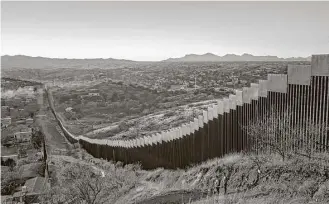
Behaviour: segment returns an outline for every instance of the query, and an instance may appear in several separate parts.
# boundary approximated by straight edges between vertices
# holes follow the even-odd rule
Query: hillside
[[[109,162],[99,159],[93,158],[82,150],[81,155],[83,160],[65,156],[52,156],[51,161],[56,169],[54,169],[57,175],[55,180],[59,179],[59,184],[52,187],[54,189],[65,189],[56,193],[61,194],[66,190],[74,190],[77,182],[67,185],[61,186],[60,181],[67,178],[65,168],[74,168],[79,172],[87,166],[101,171],[105,180],[112,185],[113,181],[120,180],[120,185],[116,187],[114,191],[107,191],[107,185],[101,192],[107,203],[128,204],[133,203],[143,204],[150,203],[194,203],[203,204],[207,203],[211,204],[218,203],[251,203],[255,204],[276,203],[328,203],[329,199],[328,182],[328,177],[329,169],[328,162],[317,160],[310,160],[296,156],[284,161],[279,159],[273,155],[265,155],[255,156],[239,154],[228,155],[220,159],[214,159],[194,166],[184,170],[180,169],[176,170],[168,170],[161,168],[149,171],[142,170],[136,165],[131,165],[122,166],[122,164]],[[216,178],[220,180],[219,190],[219,194],[212,193],[216,189],[215,182]],[[225,178],[223,181],[224,176],[228,176],[227,183],[227,194],[224,194]],[[328,158],[328,155],[319,155],[317,157]],[[81,165],[76,166],[77,162]]]
[[[297,58],[293,57],[289,58],[280,58],[276,56],[256,56],[249,54],[246,53],[242,55],[228,54],[227,54],[223,56],[219,56],[211,53],[207,53],[202,55],[192,54],[185,55],[184,57],[178,58],[170,58],[164,61],[173,62],[187,62],[208,61],[310,61],[310,57],[305,58],[301,57],[297,57]]]

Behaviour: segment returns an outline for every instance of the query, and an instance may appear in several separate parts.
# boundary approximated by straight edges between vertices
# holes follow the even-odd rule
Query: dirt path
[[[135,204],[165,204],[172,203],[170,204],[177,203],[188,203],[199,200],[206,197],[207,195],[208,194],[199,190],[194,190],[190,191],[186,190],[175,190],[177,191],[172,191],[161,194],[141,201],[135,202]]]
[[[70,148],[70,144],[69,146],[68,142],[64,136],[60,133],[56,127],[56,123],[57,122],[53,121],[52,122],[46,119],[47,120],[43,121],[43,126],[46,142],[46,144],[48,152],[52,152],[55,150],[69,150]]]

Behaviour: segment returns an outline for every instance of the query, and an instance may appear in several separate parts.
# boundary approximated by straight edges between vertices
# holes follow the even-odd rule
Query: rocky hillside
[[[226,203],[251,203],[255,204],[268,203],[329,203],[329,155],[317,155],[322,160],[309,160],[302,157],[291,157],[284,161],[273,155],[250,156],[239,154],[233,154],[220,159],[214,159],[189,168],[185,170],[166,170],[160,168],[152,171],[134,170],[137,176],[135,186],[116,200],[116,203],[183,203]],[[219,185],[219,194],[214,194],[215,187]],[[102,164],[102,160],[96,159],[92,159],[95,163]],[[228,193],[224,194],[225,185]],[[220,183],[216,186],[216,178]]]

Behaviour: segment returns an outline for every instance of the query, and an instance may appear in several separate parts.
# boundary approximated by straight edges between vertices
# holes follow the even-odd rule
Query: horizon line
[[[249,55],[256,57],[276,57],[280,59],[299,58],[305,58],[312,57],[312,55],[320,55],[318,54],[312,54],[308,56],[304,57],[299,56],[297,57],[291,56],[293,57],[280,57],[276,55],[256,55],[248,53],[238,54],[232,53],[228,53],[224,55],[218,55],[211,52],[207,52],[203,54],[197,54],[193,53],[185,54],[184,56],[178,57],[170,57],[165,59],[159,60],[137,60],[121,58],[116,58],[110,57],[104,58],[104,57],[84,58],[75,58],[59,57],[55,57],[39,56],[41,55],[36,56],[21,54],[13,54],[15,55],[5,54],[1,55],[1,57],[8,56],[13,57],[18,56],[22,56],[34,58],[40,58],[57,59],[76,60],[86,60],[101,59],[105,60],[106,59],[110,59],[127,61],[142,62],[160,62],[165,61],[171,59],[176,59],[183,58],[189,55],[195,55],[200,56],[210,54],[220,57],[223,57],[227,55],[231,55],[242,56],[246,54]]]

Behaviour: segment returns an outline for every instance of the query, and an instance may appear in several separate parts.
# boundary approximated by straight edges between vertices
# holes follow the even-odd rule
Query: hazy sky
[[[136,60],[161,60],[171,57],[180,57],[190,53],[203,54],[209,52],[220,55],[228,53],[240,54],[247,53],[258,55],[276,55],[280,57],[300,56],[305,57],[312,54],[329,53],[329,2],[171,2],[2,2],[2,40],[2,55],[8,54],[13,55],[20,54],[34,56],[69,58],[120,58]]]

